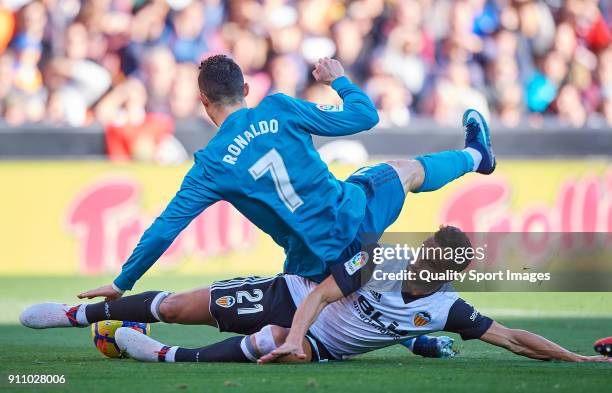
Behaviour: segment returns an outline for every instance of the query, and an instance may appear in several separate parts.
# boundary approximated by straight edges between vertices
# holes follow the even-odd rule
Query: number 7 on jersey
[[[291,183],[286,167],[282,158],[278,152],[273,148],[264,155],[249,168],[249,172],[255,180],[259,179],[269,171],[273,181],[278,195],[281,200],[292,213],[303,204],[303,200],[297,194]]]

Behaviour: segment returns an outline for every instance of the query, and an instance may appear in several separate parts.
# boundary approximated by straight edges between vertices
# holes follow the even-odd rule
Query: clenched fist
[[[336,60],[328,58],[323,58],[318,60],[312,73],[316,81],[322,83],[329,85],[336,79],[339,77],[344,76],[345,72],[340,62]]]

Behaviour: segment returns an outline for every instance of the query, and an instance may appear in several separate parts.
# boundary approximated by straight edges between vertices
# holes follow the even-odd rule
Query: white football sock
[[[482,154],[480,152],[473,148],[469,147],[466,148],[462,150],[467,153],[473,158],[474,164],[472,171],[476,171],[481,162],[482,158]]]
[[[81,304],[78,309],[75,317],[78,323],[81,325],[85,326],[90,325],[90,323],[87,319],[85,310],[87,306],[86,304]]]
[[[175,356],[177,351],[179,347],[178,346],[174,346],[170,348],[166,354],[165,361],[166,362],[175,362]]]

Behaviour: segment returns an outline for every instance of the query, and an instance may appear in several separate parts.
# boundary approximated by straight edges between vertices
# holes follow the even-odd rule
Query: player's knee
[[[394,160],[390,160],[385,162],[396,170],[404,174],[412,173],[418,170],[419,166],[421,165],[418,160],[414,159],[398,159]]]
[[[182,303],[181,294],[171,294],[162,301],[159,306],[159,311],[160,317],[164,322],[169,323],[174,323],[179,322],[180,317],[181,313]]]
[[[389,165],[394,168],[401,182],[406,193],[415,190],[420,187],[424,179],[424,170],[421,163],[415,159],[400,159],[398,160],[390,160],[386,162]]]
[[[272,351],[284,343],[289,331],[289,329],[274,325],[267,325],[251,336],[252,344],[255,346],[256,350],[261,356]]]
[[[290,329],[275,325],[268,325],[270,326],[271,334],[276,345],[279,346],[283,344],[289,332],[289,330]]]

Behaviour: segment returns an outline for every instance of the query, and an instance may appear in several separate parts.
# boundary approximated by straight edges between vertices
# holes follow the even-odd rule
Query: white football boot
[[[125,327],[121,327],[115,331],[115,341],[121,351],[127,353],[128,356],[134,359],[145,362],[162,362],[166,361],[166,354],[171,348],[133,329]]]
[[[80,306],[79,305],[73,306],[57,303],[40,303],[31,306],[24,310],[20,316],[20,321],[22,325],[30,328],[37,329],[64,327],[84,327],[88,325],[79,324],[76,318],[76,314]]]

